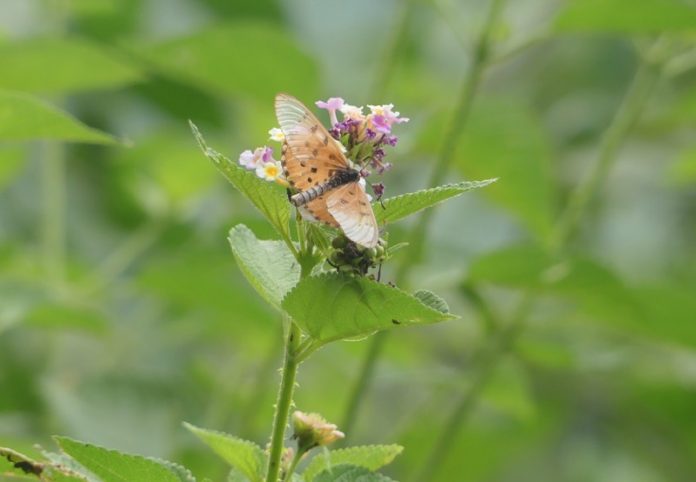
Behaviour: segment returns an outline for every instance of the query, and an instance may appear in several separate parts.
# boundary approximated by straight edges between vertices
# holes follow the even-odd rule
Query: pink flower
[[[375,130],[384,134],[389,134],[391,131],[391,126],[394,124],[408,122],[409,118],[401,118],[399,112],[392,111],[393,107],[393,104],[386,104],[384,105],[368,105],[371,111],[369,118]]]
[[[267,163],[275,162],[272,156],[273,151],[270,147],[264,146],[256,149],[254,151],[246,150],[241,153],[239,157],[239,164],[248,169],[256,169]]]
[[[341,109],[344,104],[344,100],[339,97],[332,97],[325,101],[318,101],[315,103],[319,108],[326,109],[329,113],[331,124],[333,127],[338,121],[336,115],[336,111]]]

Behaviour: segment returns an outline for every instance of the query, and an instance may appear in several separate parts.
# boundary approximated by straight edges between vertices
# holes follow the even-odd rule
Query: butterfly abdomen
[[[351,182],[357,182],[360,178],[360,172],[350,169],[346,169],[344,170],[339,170],[327,181],[312,187],[304,191],[298,193],[290,197],[291,203],[296,206],[302,206],[312,201],[326,192]]]

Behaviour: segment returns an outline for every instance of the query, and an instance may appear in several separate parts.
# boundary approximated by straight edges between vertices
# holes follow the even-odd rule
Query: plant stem
[[[462,84],[460,96],[451,124],[440,151],[439,156],[427,186],[434,187],[443,181],[451,164],[456,146],[467,122],[480,81],[488,61],[492,33],[505,0],[492,0],[488,15],[477,43],[471,67]],[[351,392],[344,417],[344,424],[340,427],[347,435],[351,431],[362,399],[368,388],[380,356],[387,333],[373,336],[356,383]],[[397,269],[396,278],[398,282],[405,282],[406,276],[417,260],[431,217],[432,209],[423,211],[409,237],[411,243],[409,256],[403,256],[403,261]]]
[[[283,479],[284,482],[288,482],[292,481],[293,475],[296,468],[302,457],[306,452],[302,452],[298,451],[294,456],[292,461],[290,465],[287,470]]]
[[[285,432],[291,408],[296,376],[298,367],[298,363],[295,357],[295,351],[300,341],[300,330],[291,319],[285,346],[285,356],[277,400],[270,446],[269,462],[267,469],[266,482],[277,482],[279,478],[280,468],[280,462],[284,447]]]
[[[598,158],[585,182],[581,183],[571,196],[565,210],[557,222],[551,242],[553,252],[562,249],[572,235],[589,203],[599,190],[615,160],[620,148],[631,129],[638,119],[646,101],[649,97],[660,76],[661,69],[657,59],[663,47],[663,41],[659,38],[643,57],[637,71],[619,108],[613,120],[605,133],[601,143]]]
[[[271,437],[269,459],[266,476],[266,482],[278,482],[280,471],[280,464],[284,447],[285,433],[291,409],[297,371],[301,362],[298,358],[299,349],[302,344],[301,331],[294,321],[288,317],[288,329],[285,342],[285,353],[281,376],[281,381],[278,393]],[[311,272],[312,266],[302,260],[308,255],[303,251],[295,256],[301,268],[300,279],[306,278]],[[298,233],[302,232],[304,237],[304,226],[299,216],[296,220],[298,227]]]
[[[477,362],[473,380],[469,388],[462,395],[450,414],[444,427],[420,470],[414,478],[415,481],[425,481],[434,479],[437,471],[441,466],[447,455],[461,427],[474,407],[479,396],[494,373],[500,360],[514,342],[523,328],[523,324],[533,305],[533,297],[528,293],[524,293],[516,309],[511,321],[503,328],[493,335],[490,343],[485,343],[484,347],[476,357]]]
[[[41,180],[43,204],[42,217],[42,246],[44,266],[48,288],[59,293],[64,286],[65,278],[65,260],[66,256],[65,237],[65,161],[63,147],[60,143],[51,141],[40,142],[41,162]]]
[[[556,223],[551,249],[555,253],[560,253],[570,239],[591,200],[600,189],[617,157],[620,147],[627,138],[631,128],[638,120],[643,108],[660,76],[661,69],[657,60],[663,56],[657,55],[663,46],[659,39],[644,57],[618,110],[603,138],[597,160],[588,178],[578,186],[571,197],[567,208]],[[503,330],[493,336],[493,348],[488,348],[485,343],[480,358],[482,360],[470,389],[464,393],[446,420],[442,431],[415,480],[430,480],[446,458],[453,445],[453,441],[475,406],[475,402],[485,386],[494,374],[496,365],[514,344],[523,331],[525,320],[530,315],[534,300],[533,292],[527,290],[523,294],[515,314]]]

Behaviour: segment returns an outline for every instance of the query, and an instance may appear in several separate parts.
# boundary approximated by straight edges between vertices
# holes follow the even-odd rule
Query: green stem
[[[284,482],[288,482],[292,481],[293,474],[296,468],[302,457],[306,452],[302,452],[298,450],[295,454],[291,463],[287,470],[283,479]]]
[[[294,321],[288,317],[288,329],[285,342],[285,355],[281,375],[281,381],[278,393],[271,437],[269,458],[266,476],[266,482],[278,482],[280,471],[280,464],[284,447],[285,434],[291,409],[297,371],[301,361],[298,356],[300,346],[303,346],[301,338],[301,331]],[[312,267],[303,261],[307,254],[303,251],[295,256],[301,267],[300,279],[306,278],[311,272]],[[304,230],[301,218],[297,218],[298,233]]]
[[[584,182],[580,184],[570,197],[566,208],[557,222],[551,242],[552,251],[557,251],[563,248],[572,235],[590,202],[600,189],[616,159],[620,148],[634,124],[639,118],[645,103],[659,79],[661,70],[660,65],[656,60],[664,47],[662,40],[657,40],[650,49],[643,57],[631,84],[613,120],[605,133],[601,142],[598,158],[589,175]]]
[[[64,286],[66,254],[65,239],[66,235],[65,228],[65,161],[63,147],[60,143],[49,141],[41,142],[41,180],[43,199],[42,228],[42,245],[44,266],[48,288],[60,292]]]
[[[452,162],[454,150],[468,119],[481,78],[488,62],[492,33],[505,0],[492,0],[489,12],[476,46],[473,63],[462,84],[460,97],[449,129],[442,146],[434,169],[431,174],[428,186],[433,187],[442,182]],[[349,400],[344,417],[344,424],[340,427],[348,434],[353,425],[362,399],[368,388],[384,344],[386,333],[373,336],[364,362],[355,385],[349,396]],[[415,262],[431,218],[432,209],[424,211],[419,218],[410,236],[410,256],[403,257],[403,261],[397,269],[396,278],[398,282],[405,281],[407,275]]]
[[[533,307],[533,298],[529,293],[525,293],[520,301],[510,322],[503,328],[496,333],[490,343],[486,343],[484,348],[476,357],[476,368],[471,385],[462,395],[451,412],[443,429],[431,449],[429,454],[420,470],[414,478],[415,481],[422,481],[433,480],[436,474],[452,447],[461,427],[474,407],[479,396],[496,370],[499,362],[522,330],[524,321]]]
[[[451,122],[440,150],[439,155],[429,179],[428,187],[436,187],[443,182],[452,164],[457,147],[470,116],[483,74],[489,63],[490,53],[493,33],[504,5],[505,0],[492,0],[483,28],[475,46],[473,57],[473,62],[462,84],[458,102]],[[418,219],[409,238],[410,246],[410,256],[404,257],[402,262],[397,271],[396,279],[404,282],[407,275],[411,268],[419,260],[427,232],[434,213],[433,209],[423,211]]]
[[[656,55],[662,47],[662,43],[658,40],[643,59],[623,100],[602,141],[597,160],[588,178],[578,186],[570,199],[568,207],[556,224],[555,236],[552,242],[552,249],[556,252],[561,252],[566,245],[590,202],[600,189],[617,157],[620,147],[626,139],[632,127],[639,118],[643,108],[660,76],[660,69],[654,60],[661,57]],[[480,357],[482,361],[478,366],[471,389],[464,393],[444,423],[443,429],[415,480],[430,480],[446,458],[453,446],[453,441],[470,415],[481,392],[494,373],[498,363],[514,344],[523,331],[525,321],[531,312],[535,295],[530,291],[525,291],[518,307],[509,323],[499,334],[494,334],[493,349],[485,344]]]
[[[295,357],[295,351],[300,341],[300,330],[291,319],[285,346],[285,356],[277,400],[270,445],[269,461],[267,469],[266,482],[278,482],[280,471],[280,463],[284,447],[285,433],[291,409],[297,371],[299,365]]]

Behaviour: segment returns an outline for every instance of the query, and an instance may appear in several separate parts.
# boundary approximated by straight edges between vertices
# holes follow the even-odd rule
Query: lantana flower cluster
[[[329,132],[344,147],[346,155],[360,171],[363,178],[369,177],[373,170],[380,174],[391,168],[391,163],[385,161],[387,146],[395,146],[399,140],[392,132],[393,125],[408,122],[409,118],[401,117],[399,112],[395,111],[393,104],[377,105],[367,105],[369,113],[365,113],[365,107],[348,104],[341,97],[332,97],[325,101],[316,101],[317,107],[328,111],[331,124]],[[273,148],[263,145],[253,151],[249,150],[242,152],[239,158],[240,165],[251,170],[255,170],[257,176],[264,180],[277,182],[282,185],[287,185],[280,162],[275,158]],[[272,127],[269,131],[269,140],[283,144],[285,138],[281,129]],[[383,194],[384,188],[383,183],[372,184],[372,188],[378,199]]]

